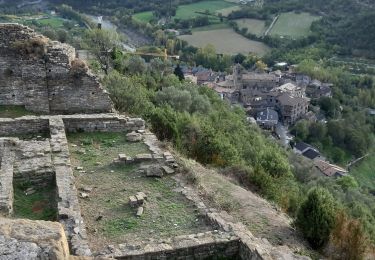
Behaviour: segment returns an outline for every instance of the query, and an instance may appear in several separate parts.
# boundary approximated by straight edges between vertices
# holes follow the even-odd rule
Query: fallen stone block
[[[130,196],[129,199],[129,205],[132,207],[134,207],[138,205],[138,201],[136,197],[134,196]]]
[[[134,131],[132,132],[127,134],[126,137],[127,141],[132,142],[138,142],[142,140],[142,134],[140,133],[138,133]]]
[[[151,154],[140,154],[136,155],[134,159],[136,159],[134,160],[140,162],[143,161],[151,161],[153,158]]]
[[[174,174],[175,173],[174,169],[171,168],[167,166],[163,166],[161,167],[165,174]]]
[[[163,176],[163,172],[159,166],[151,166],[146,169],[146,176],[149,177],[157,177],[161,178]]]
[[[127,155],[125,154],[119,154],[118,157],[119,161],[126,161]]]
[[[145,200],[147,200],[147,195],[143,192],[137,192],[136,196],[137,195],[141,197]]]
[[[136,196],[135,194],[136,201],[137,199],[137,204],[140,205],[142,205],[144,202],[144,197],[138,194]]]
[[[143,207],[138,207],[136,215],[137,217],[141,217],[143,213],[144,209]]]

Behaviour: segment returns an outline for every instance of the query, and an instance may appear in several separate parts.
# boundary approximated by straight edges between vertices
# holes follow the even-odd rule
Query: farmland
[[[204,47],[209,44],[213,45],[218,53],[227,54],[233,54],[242,53],[246,54],[250,52],[254,53],[261,56],[267,53],[270,49],[268,46],[260,42],[250,40],[238,34],[231,29],[217,29],[219,30],[201,31],[193,32],[193,35],[183,35],[178,38],[185,40],[190,44],[197,47]]]
[[[248,33],[250,33],[261,37],[266,30],[266,25],[264,20],[253,19],[249,19],[245,18],[243,19],[238,19],[234,21],[237,23],[239,29],[246,28]]]
[[[314,16],[308,13],[299,13],[289,12],[287,13],[282,13],[273,27],[270,32],[270,36],[280,36],[294,38],[298,38],[308,36],[310,32],[311,23],[321,18],[318,16]]]
[[[232,10],[227,8],[233,8],[237,5],[234,3],[227,2],[223,0],[215,0],[213,1],[205,1],[184,5],[179,6],[174,17],[178,19],[191,19],[195,17],[205,15],[204,13],[207,11],[212,15],[216,15],[219,12],[225,15]],[[151,11],[146,12],[137,13],[133,17],[137,20],[143,22],[148,22],[154,17]]]

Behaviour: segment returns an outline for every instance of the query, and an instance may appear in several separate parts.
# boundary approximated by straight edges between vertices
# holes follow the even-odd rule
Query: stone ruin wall
[[[113,108],[108,93],[104,90],[95,76],[89,72],[74,73],[71,64],[75,57],[75,50],[71,46],[52,41],[47,42],[45,55],[29,55],[21,52],[17,44],[27,42],[33,39],[42,37],[29,28],[18,24],[0,24],[0,105],[24,105],[26,109],[35,112],[57,114],[90,113],[100,113],[111,112]]]

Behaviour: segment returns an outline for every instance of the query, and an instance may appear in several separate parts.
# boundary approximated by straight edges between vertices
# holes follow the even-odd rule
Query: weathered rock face
[[[69,250],[68,243],[65,236],[64,230],[60,224],[55,222],[23,220],[25,219],[14,220],[2,218],[0,217],[0,260],[23,259],[27,259],[31,260],[36,259],[69,259]]]
[[[89,72],[83,71],[77,74],[72,66],[72,62],[75,58],[75,49],[68,45],[50,41],[37,34],[30,28],[17,24],[0,24],[0,105],[24,105],[26,109],[36,112],[59,114],[110,112],[112,109],[112,104],[108,94],[102,87],[96,77]]]

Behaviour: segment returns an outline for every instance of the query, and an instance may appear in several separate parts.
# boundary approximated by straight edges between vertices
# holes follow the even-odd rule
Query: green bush
[[[335,221],[335,210],[336,206],[334,202],[333,196],[326,190],[322,188],[315,188],[310,191],[307,198],[305,202],[303,202],[298,212],[295,224],[302,232],[305,237],[313,247],[317,249],[322,247],[328,242],[331,231],[333,229]]]

